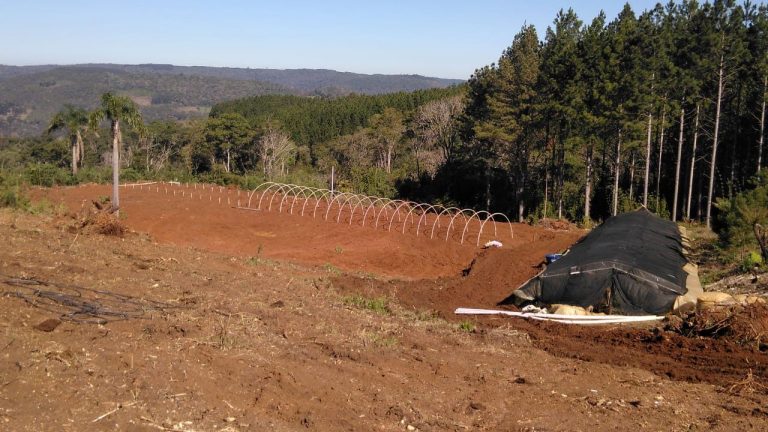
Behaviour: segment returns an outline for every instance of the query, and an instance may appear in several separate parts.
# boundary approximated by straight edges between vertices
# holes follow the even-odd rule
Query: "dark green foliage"
[[[71,185],[77,182],[68,169],[60,167],[47,163],[41,164],[33,164],[28,166],[24,172],[24,179],[31,185],[48,187],[64,185]]]
[[[5,173],[0,172],[0,208],[24,209],[28,208],[30,203],[29,200],[24,193],[20,185],[19,179],[13,177]]]
[[[768,173],[764,172],[762,176],[753,179],[754,188],[738,194],[729,200],[724,198],[717,201],[716,205],[720,212],[716,227],[719,231],[722,240],[729,246],[742,247],[746,246],[759,251],[753,228],[756,223],[768,227]]]
[[[421,90],[410,93],[402,92],[374,96],[360,95],[352,95],[333,99],[313,98],[277,95],[258,96],[218,104],[211,109],[211,117],[216,117],[229,112],[239,113],[255,126],[261,126],[269,120],[275,120],[285,127],[295,142],[299,145],[313,146],[343,135],[351,134],[360,128],[368,125],[368,120],[374,115],[383,112],[385,108],[394,108],[401,112],[410,113],[417,107],[427,102],[460,93],[460,86],[446,89]]]

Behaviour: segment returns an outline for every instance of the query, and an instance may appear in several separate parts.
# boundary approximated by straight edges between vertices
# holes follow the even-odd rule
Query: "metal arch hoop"
[[[444,207],[442,211],[437,215],[435,222],[433,222],[431,231],[430,235],[430,239],[434,239],[435,227],[440,227],[440,218],[445,214],[450,214],[451,211],[456,212],[461,212],[462,210],[456,207],[450,207],[446,208]]]
[[[324,189],[315,188],[307,198],[302,206],[301,215],[304,216],[305,210],[310,198],[315,200],[316,204],[320,199],[321,201],[328,190]],[[314,218],[314,213],[313,216]]]
[[[469,219],[465,214],[466,213],[470,213],[474,215],[476,212],[472,209],[462,209],[452,217],[448,227],[447,229],[445,241],[447,241],[449,237],[450,233],[452,227],[456,217],[460,215],[464,218],[465,224],[465,226],[468,222],[468,220],[472,217],[471,215]]]
[[[363,202],[367,200],[369,203],[372,202],[372,197],[365,195],[356,194],[358,195],[354,195],[346,200],[340,209],[337,218],[337,223],[340,222],[340,218],[343,210],[349,203],[350,212],[349,221],[349,225],[351,225],[353,220],[355,209]],[[354,199],[358,200],[354,207],[352,207],[351,202]]]
[[[345,208],[349,210],[349,226],[353,223],[357,208],[361,209],[362,216],[361,225],[364,227],[368,219],[368,214],[372,213],[374,220],[374,229],[377,229],[383,214],[388,221],[387,230],[390,231],[397,215],[398,223],[402,222],[401,232],[405,233],[408,222],[415,223],[415,216],[420,215],[416,227],[416,236],[420,235],[422,224],[429,227],[429,215],[434,214],[435,218],[431,225],[430,239],[434,239],[435,231],[443,225],[441,219],[447,214],[451,218],[446,230],[445,241],[449,239],[457,218],[461,217],[464,223],[460,240],[462,244],[467,236],[473,219],[477,219],[480,225],[476,240],[478,246],[488,222],[492,222],[494,229],[494,236],[498,236],[498,218],[502,218],[509,226],[510,238],[514,238],[514,231],[510,220],[504,213],[491,213],[484,210],[460,209],[456,207],[446,207],[439,204],[419,203],[406,200],[395,200],[387,198],[364,195],[286,183],[263,182],[248,193],[248,201],[245,208],[251,209],[258,193],[257,210],[262,210],[266,196],[270,194],[267,210],[270,212],[278,194],[281,195],[278,209],[280,213],[290,200],[289,213],[293,214],[298,200],[302,198],[301,215],[305,215],[308,203],[314,200],[313,219],[323,201],[327,206],[324,217],[327,221],[335,203],[339,206],[335,221],[340,224]],[[207,185],[202,185],[202,190],[206,189]]]
[[[319,199],[316,201],[315,206],[313,212],[313,218],[317,217],[316,216],[317,210],[320,203],[324,201],[328,204],[328,197],[332,195],[333,192],[329,190],[324,190]]]
[[[279,209],[278,209],[280,213],[282,212],[283,204],[288,197],[291,196],[293,197],[293,201],[295,201],[297,195],[299,190],[305,186],[294,185],[290,185],[287,189],[280,202]]]
[[[361,208],[361,212],[363,212],[363,204],[362,206],[363,200],[361,200],[351,209],[351,213],[349,223],[351,225],[355,213],[358,206]],[[373,196],[364,196],[364,198],[368,200],[368,207],[374,203],[374,202],[380,198]],[[364,226],[365,220],[365,215],[364,213],[362,222],[362,226]]]
[[[420,217],[417,225],[417,229],[416,236],[418,237],[421,224],[423,219],[426,228],[428,221],[426,216],[429,214],[430,210],[436,215],[441,212],[436,209],[446,209],[441,205],[437,204],[435,205],[431,205],[424,211]]]
[[[423,217],[430,209],[434,209],[436,206],[426,203],[419,203],[412,207],[406,216],[402,226],[402,233],[405,234],[405,228],[409,218],[411,218],[411,225],[413,225],[413,215],[415,210],[421,210],[422,212],[419,219],[419,223],[417,226],[416,236],[419,236],[419,231],[420,223]]]
[[[394,213],[398,213],[398,217],[400,214],[400,208],[404,206],[411,208],[411,204],[416,204],[409,201],[401,201],[401,203],[395,208]],[[388,231],[391,231],[392,224],[394,221],[394,216],[390,221],[388,228]],[[407,218],[406,216],[406,220],[407,222]],[[398,219],[399,223],[400,219]]]
[[[301,193],[302,197],[306,202],[307,199],[307,191],[310,191],[315,188],[305,186],[301,186],[298,190],[299,193]],[[292,200],[289,212],[291,214],[293,214],[294,204],[295,206],[296,201],[298,198],[298,193],[296,193],[293,200]]]
[[[269,203],[268,207],[268,211],[271,211],[272,207],[272,204],[275,198],[278,194],[285,196],[286,191],[290,190],[294,185],[290,184],[282,184],[271,197]]]
[[[269,191],[274,185],[280,187],[278,183],[271,182],[267,182],[261,184],[254,189],[249,195],[248,203],[246,208],[251,208],[251,203],[254,196],[259,190],[263,186],[268,185],[266,189],[262,192],[260,196],[258,209],[262,208],[261,207],[261,201],[268,190]]]
[[[375,208],[376,204],[380,202],[380,201],[385,203],[381,206],[385,209],[392,200],[388,198],[377,198],[374,202],[370,204],[368,208],[366,210],[363,216],[363,221],[362,225],[364,228],[368,212],[372,209],[374,209],[374,214],[372,215],[376,216],[376,213]]]
[[[404,202],[406,202],[402,200],[391,200],[379,211],[375,221],[374,228],[374,229],[378,228],[378,222],[381,215],[384,211],[384,210],[390,206],[394,206]],[[394,220],[394,211],[391,219],[389,220]],[[389,217],[388,213],[387,216]]]
[[[481,220],[479,215],[484,214],[490,215],[490,213],[484,210],[479,210],[481,211],[474,211],[473,213],[465,223],[462,232],[460,243],[463,244],[464,238],[470,223],[473,219],[477,219],[481,227],[483,224]],[[494,223],[495,225],[495,220]]]
[[[486,218],[482,223],[478,235],[476,243],[479,247],[480,237],[484,227],[488,220],[492,219],[494,223],[494,238],[497,234],[495,216],[499,216],[503,217],[506,221],[510,229],[510,239],[514,238],[514,235],[511,222],[505,214],[501,213],[493,213]]]
[[[328,220],[328,216],[330,211],[333,206],[333,203],[337,201],[341,202],[340,200],[341,198],[345,198],[353,194],[345,192],[340,192],[342,193],[338,193],[330,200],[329,205],[324,218],[326,220]]]
[[[337,214],[336,223],[340,222],[341,215],[345,207],[350,201],[356,199],[359,203],[361,199],[360,195],[354,194],[350,194],[345,198],[343,202],[340,199],[341,206],[340,204],[339,210]]]

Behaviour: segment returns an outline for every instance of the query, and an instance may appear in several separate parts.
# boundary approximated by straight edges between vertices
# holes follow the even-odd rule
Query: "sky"
[[[495,62],[524,24],[534,24],[541,37],[560,9],[572,8],[586,24],[603,9],[611,21],[625,4],[621,1],[567,0],[412,0],[364,1],[319,0],[311,1],[285,0],[221,0],[217,1],[137,0],[130,2],[66,0],[0,0],[0,64],[13,65],[101,63],[137,64],[142,63],[288,69],[297,68],[326,69],[371,74],[416,74],[446,78],[467,79],[476,68]],[[636,13],[654,7],[656,0],[629,0]]]

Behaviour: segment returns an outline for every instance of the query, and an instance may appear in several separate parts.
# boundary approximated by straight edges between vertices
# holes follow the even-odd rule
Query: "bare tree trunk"
[[[113,146],[112,164],[113,174],[113,190],[112,205],[117,209],[115,214],[119,216],[119,208],[120,204],[119,195],[119,190],[120,150],[121,136],[119,118],[112,121],[111,127]]]
[[[421,177],[420,161],[419,152],[418,148],[414,148],[414,155],[416,163],[417,174],[417,178],[420,179]]]
[[[619,132],[615,150],[614,171],[614,181],[612,211],[612,216],[616,216],[618,212],[619,183],[620,171],[620,160],[621,148],[622,132],[620,129]]]
[[[630,175],[629,190],[629,201],[632,202],[633,200],[634,176],[635,176],[635,164],[636,154],[634,150],[631,153]]]
[[[558,172],[558,219],[563,219],[563,199],[564,177],[564,169],[563,171],[564,163],[564,143],[562,143]]]
[[[586,161],[585,193],[584,210],[584,222],[588,224],[591,220],[591,216],[590,212],[591,202],[592,176],[593,163],[592,152],[592,146],[591,144],[587,146]]]
[[[517,186],[516,193],[518,208],[518,219],[521,224],[524,220],[525,214],[525,203],[524,198],[525,186],[527,178],[527,166],[520,167],[520,173],[518,176],[518,182]]]
[[[697,179],[697,201],[696,216],[699,221],[702,219],[703,210],[702,207],[704,201],[703,190],[704,192],[703,176],[699,175]]]
[[[524,220],[525,204],[523,197],[524,191],[524,184],[525,182],[521,175],[517,188],[516,192],[518,204],[518,220],[521,224]]]
[[[647,138],[645,158],[645,172],[644,181],[643,202],[643,206],[647,208],[648,202],[648,194],[649,184],[650,168],[651,150],[652,128],[652,113],[649,113],[648,115]]]
[[[731,152],[730,157],[730,170],[728,184],[728,199],[732,200],[735,187],[736,187],[736,178],[735,174],[736,168],[736,153],[737,145],[730,145]],[[738,86],[736,104],[735,111],[740,115],[742,112],[742,93],[741,89],[743,84],[739,81]],[[735,135],[736,139],[736,143],[740,141],[741,133],[741,122],[738,121]]]
[[[146,138],[144,139],[145,145],[145,169],[149,171],[150,169],[150,164],[151,156],[150,158],[151,143],[152,139],[150,138]]]
[[[719,65],[718,92],[716,110],[714,135],[713,140],[712,155],[710,163],[710,171],[706,213],[706,227],[711,229],[711,215],[712,201],[714,190],[714,183],[716,167],[716,160],[719,135],[719,127],[721,111],[721,106],[724,87],[724,53],[721,52],[721,55]],[[723,46],[724,40],[724,35],[722,35],[721,50],[725,48]]]
[[[764,141],[765,112],[766,110],[766,93],[768,93],[768,74],[764,78],[764,90],[761,110],[760,125],[760,134],[758,142],[757,170],[757,173],[760,173],[762,166],[763,147]]]
[[[549,186],[549,167],[547,163],[547,161],[545,161],[545,180],[544,197],[543,214],[543,218],[547,218],[548,208]]]
[[[648,204],[648,196],[650,177],[651,142],[652,140],[652,121],[653,113],[652,115],[653,108],[651,107],[648,114],[647,139],[645,157],[644,191],[643,192],[643,206],[647,208]],[[653,95],[655,76],[655,72],[652,74],[651,95]]]
[[[660,208],[660,188],[662,168],[663,158],[663,151],[665,131],[666,97],[664,100],[664,104],[662,108],[662,113],[660,127],[659,151],[658,160],[657,172],[656,185],[656,212],[658,215]]]
[[[690,170],[689,177],[688,192],[686,208],[686,219],[691,221],[691,204],[693,192],[693,185],[695,170],[695,166],[697,155],[697,148],[700,104],[697,104],[696,111],[692,149]]]
[[[72,136],[70,140],[71,142],[72,153],[72,157],[71,168],[73,176],[77,174],[78,168],[79,148],[78,143],[77,136]]]
[[[226,153],[227,158],[226,163],[226,172],[229,173],[231,172],[231,149],[227,148]]]
[[[682,150],[684,133],[684,117],[685,113],[684,108],[681,107],[680,118],[680,127],[678,144],[677,149],[676,171],[675,180],[673,200],[672,216],[672,220],[675,221],[677,220],[677,209],[679,190],[680,171],[681,167]]]
[[[486,199],[486,211],[490,212],[491,198],[490,176],[490,167],[486,167],[486,189],[485,193]]]
[[[79,148],[78,153],[78,162],[80,167],[84,166],[83,165],[84,159],[84,141],[79,131],[78,130],[77,136],[78,134],[78,144]]]

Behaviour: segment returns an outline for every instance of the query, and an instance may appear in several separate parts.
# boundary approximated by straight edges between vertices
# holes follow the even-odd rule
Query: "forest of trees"
[[[716,212],[739,193],[751,190],[760,182],[758,173],[765,164],[765,115],[768,80],[768,7],[726,0],[704,3],[686,0],[635,13],[628,4],[612,21],[603,14],[584,22],[571,10],[562,10],[543,33],[526,24],[495,63],[478,68],[464,86],[371,96],[352,95],[335,98],[266,95],[216,104],[208,119],[184,122],[163,121],[150,123],[142,135],[128,128],[122,167],[147,175],[169,172],[225,183],[240,175],[324,185],[333,166],[341,187],[367,193],[505,212],[521,221],[553,217],[588,223],[643,205],[665,217],[710,222]],[[25,140],[0,139],[0,166],[19,165],[42,161],[77,170],[76,158],[83,166],[108,163],[106,133],[68,130],[60,139],[51,135]],[[66,129],[60,115],[50,130]]]
[[[766,86],[768,75],[768,12],[765,6],[727,1],[700,4],[694,1],[664,4],[638,15],[627,5],[612,22],[602,14],[585,24],[570,10],[560,12],[542,39],[533,26],[524,26],[496,63],[476,70],[470,81],[462,123],[462,163],[477,166],[474,190],[487,183],[486,206],[509,208],[522,219],[533,211],[580,221],[601,218],[642,205],[674,219],[701,219],[709,225],[713,199],[731,196],[749,187],[764,162],[764,133]]]

